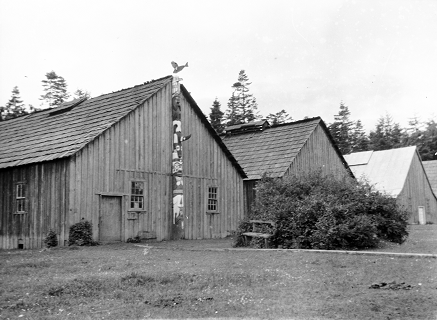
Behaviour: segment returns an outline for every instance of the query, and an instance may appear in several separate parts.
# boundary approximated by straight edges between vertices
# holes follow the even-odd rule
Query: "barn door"
[[[99,229],[100,233],[99,236],[100,241],[121,241],[121,212],[122,214],[121,203],[122,197],[114,196],[101,196],[100,225]]]
[[[426,218],[425,211],[425,207],[421,206],[419,206],[418,209],[419,220],[419,224],[423,225],[426,224]]]

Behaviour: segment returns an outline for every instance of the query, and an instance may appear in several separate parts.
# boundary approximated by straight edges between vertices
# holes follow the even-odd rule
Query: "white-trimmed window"
[[[16,184],[16,213],[20,213],[19,214],[27,212],[26,211],[26,184],[21,182]]]
[[[218,187],[214,186],[209,186],[208,189],[207,208],[207,212],[218,212]]]
[[[130,206],[131,211],[132,210],[144,210],[144,182],[142,181],[132,181],[131,184]]]

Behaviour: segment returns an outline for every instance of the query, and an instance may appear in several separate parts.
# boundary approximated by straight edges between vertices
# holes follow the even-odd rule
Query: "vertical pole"
[[[184,238],[184,218],[187,214],[184,210],[184,202],[183,173],[182,171],[183,167],[182,142],[189,139],[191,135],[186,136],[182,136],[182,119],[181,115],[182,113],[180,101],[181,97],[180,90],[180,82],[182,79],[176,74],[186,67],[188,67],[188,63],[182,66],[178,66],[175,62],[172,62],[172,66],[174,67],[172,83],[172,123],[173,127],[172,160],[172,198],[173,212],[171,234],[171,239],[179,239]]]
[[[181,129],[182,131],[181,118],[180,91],[180,83],[179,85],[180,78],[174,74],[172,82],[172,123],[173,127],[172,160],[172,184],[173,214],[171,236],[172,239],[179,239],[183,238],[184,227],[183,188],[182,168],[183,164],[182,155],[182,144]]]

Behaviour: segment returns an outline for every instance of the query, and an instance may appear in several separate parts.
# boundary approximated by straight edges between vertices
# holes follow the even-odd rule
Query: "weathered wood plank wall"
[[[416,154],[413,158],[406,180],[405,184],[403,189],[397,198],[399,204],[400,204],[411,214],[410,216],[409,223],[419,223],[418,207],[422,205],[425,209],[426,217],[426,221],[430,221],[437,224],[437,200],[434,195],[427,179],[421,162],[419,156],[416,151]]]
[[[183,149],[183,156],[184,202],[184,231],[186,239],[218,238],[227,236],[231,230],[236,230],[238,221],[242,219],[244,214],[243,199],[243,179],[214,139],[186,99],[182,96],[181,100],[182,118],[182,135],[193,134],[190,139],[182,143]],[[214,214],[206,213],[207,209],[208,186],[218,186],[218,203],[219,213]]]
[[[0,244],[3,248],[18,248],[18,239],[23,239],[25,248],[42,247],[44,238],[49,229],[53,229],[59,234],[60,246],[65,244],[70,226],[82,220],[92,221],[94,239],[99,240],[102,198],[121,197],[121,240],[126,240],[144,232],[155,234],[158,240],[169,239],[173,214],[172,210],[171,177],[172,146],[171,83],[169,84],[74,155],[67,159],[0,171],[0,185],[3,189],[0,194],[1,223]],[[183,144],[184,168],[184,182],[187,189],[184,210],[185,218],[185,239],[224,237],[231,230],[235,230],[238,222],[243,216],[243,182],[240,175],[184,97],[181,102],[183,113],[183,134],[192,133],[192,138]],[[12,211],[15,183],[23,179],[28,180],[29,208],[31,214],[14,215]],[[145,210],[130,211],[131,181],[144,181],[144,196]],[[219,214],[206,214],[208,186],[219,187]]]
[[[71,158],[70,164],[71,176],[76,178],[70,180],[70,206],[69,225],[76,223],[83,218],[93,223],[93,235],[98,240],[100,216],[100,201],[101,195],[122,197],[122,240],[135,237],[141,231],[155,232],[158,240],[166,239],[169,233],[171,208],[171,196],[169,192],[171,180],[171,155],[170,150],[172,133],[171,120],[171,83],[139,107],[109,129]],[[128,216],[131,185],[131,181],[144,181],[144,196],[145,210]]]
[[[337,177],[342,178],[350,175],[323,129],[319,124],[315,129],[290,166],[285,175],[298,174],[305,172],[310,172],[321,169],[323,174],[333,174]]]
[[[69,183],[68,159],[64,159],[31,165],[21,166],[9,169],[4,169],[0,171],[0,216],[1,220],[0,229],[0,248],[5,249],[15,249],[19,247],[20,242],[24,249],[39,248],[44,246],[44,240],[47,234],[50,229],[54,231],[59,235],[58,239],[61,246],[68,237],[68,231],[65,227],[65,222],[68,209],[68,191],[67,187]],[[16,186],[18,182],[25,182],[26,212],[21,214],[16,214]]]

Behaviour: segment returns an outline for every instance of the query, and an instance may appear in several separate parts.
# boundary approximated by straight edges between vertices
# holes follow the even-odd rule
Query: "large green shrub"
[[[319,171],[314,173],[286,177],[282,179],[263,177],[257,185],[257,195],[250,219],[275,220],[277,227],[272,241],[275,245],[290,248],[350,249],[355,248],[375,247],[381,239],[401,243],[407,238],[407,213],[398,206],[395,199],[374,190],[368,183],[360,182],[347,178],[340,180],[331,175],[324,175]],[[248,231],[247,220],[240,227],[241,232]]]
[[[93,240],[92,231],[92,224],[88,221],[82,221],[80,222],[75,224],[70,227],[69,232],[69,246],[75,245],[82,246],[91,246],[98,245],[98,242],[97,242]]]

